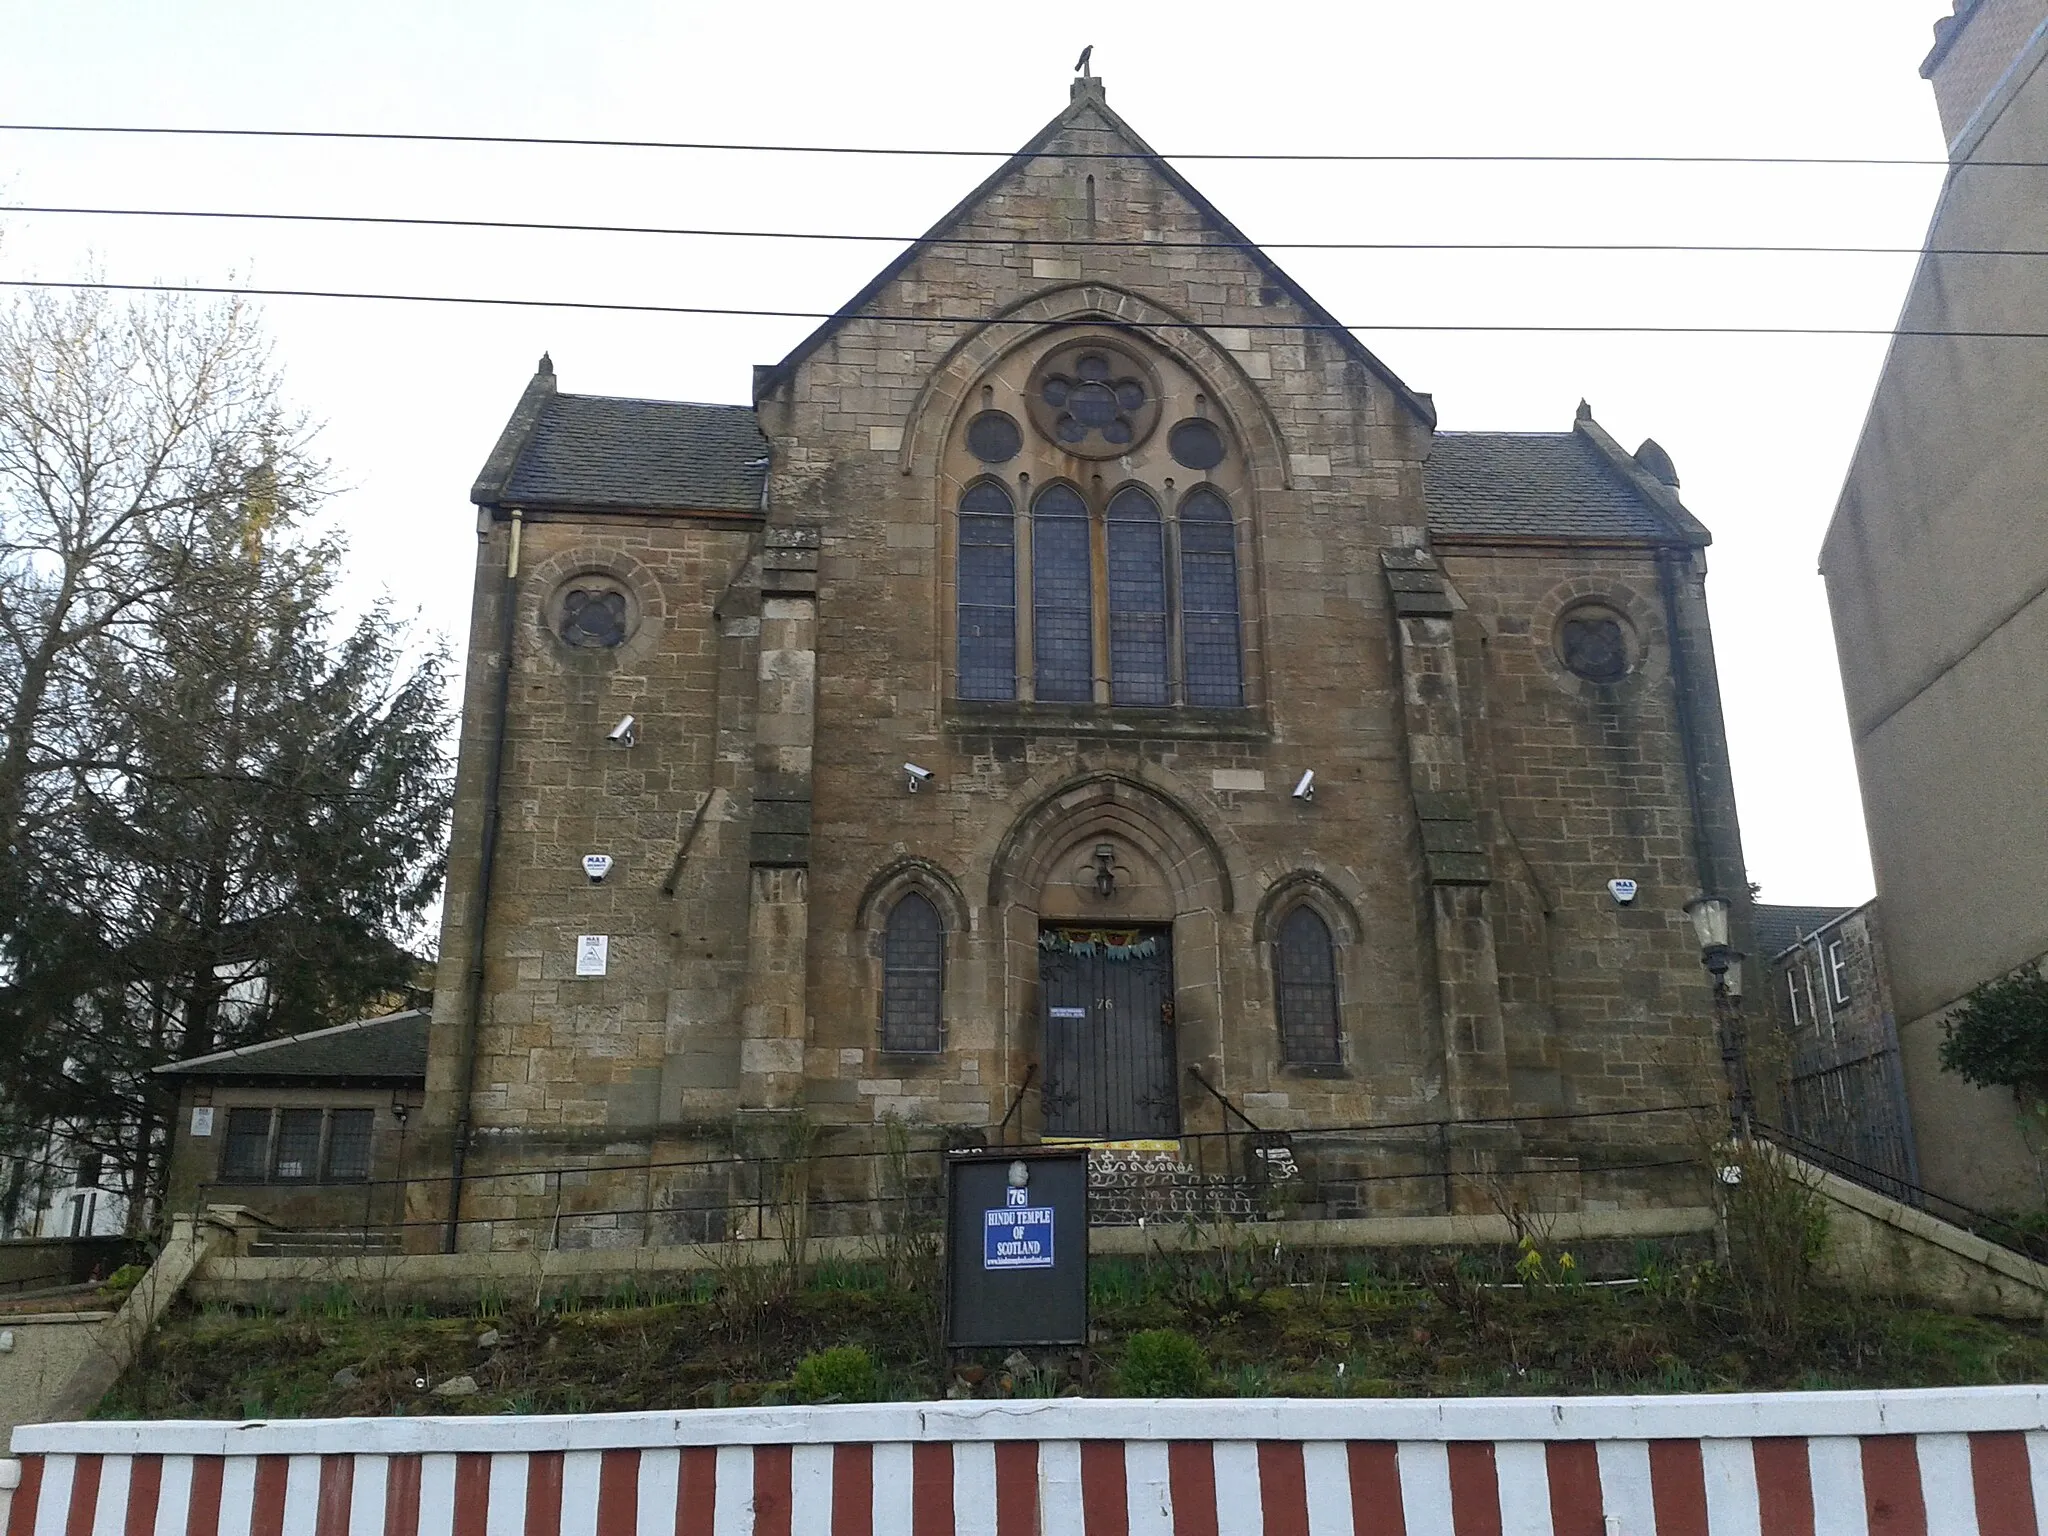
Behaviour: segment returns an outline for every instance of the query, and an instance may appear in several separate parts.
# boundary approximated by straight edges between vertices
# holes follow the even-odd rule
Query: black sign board
[[[1087,1342],[1088,1190],[1085,1150],[982,1149],[948,1154],[947,1229],[947,1343],[954,1348],[1071,1344]]]

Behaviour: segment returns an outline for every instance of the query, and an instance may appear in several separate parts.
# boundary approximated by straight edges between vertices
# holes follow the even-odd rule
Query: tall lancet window
[[[930,1053],[940,1051],[943,1041],[942,1001],[943,991],[944,929],[938,909],[923,895],[914,891],[904,894],[890,912],[884,934],[884,974],[879,1046],[885,1051]]]
[[[1009,700],[1016,695],[1016,627],[1015,522],[1011,497],[1002,485],[982,480],[969,487],[960,500],[957,615],[959,692],[962,699]]]
[[[1333,1066],[1342,1063],[1334,948],[1329,928],[1315,911],[1305,905],[1294,908],[1281,923],[1275,946],[1275,965],[1281,1058],[1290,1065]]]
[[[1230,508],[1220,495],[1206,486],[1197,486],[1181,500],[1178,517],[1185,701],[1198,706],[1239,707],[1244,701],[1240,640],[1239,597],[1235,534]]]
[[[1035,697],[1041,701],[1087,702],[1093,699],[1090,528],[1088,509],[1080,494],[1067,484],[1055,483],[1039,493],[1033,505],[1032,527],[1033,607]]]
[[[1168,615],[1163,532],[1158,506],[1150,495],[1136,487],[1127,487],[1114,495],[1107,506],[1108,603],[1112,702],[1118,704],[1168,704]]]

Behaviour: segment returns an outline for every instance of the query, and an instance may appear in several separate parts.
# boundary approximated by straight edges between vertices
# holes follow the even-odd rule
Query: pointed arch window
[[[1239,707],[1244,699],[1240,639],[1239,594],[1234,524],[1229,506],[1219,494],[1206,486],[1198,486],[1183,497],[1178,514],[1184,690],[1187,703],[1200,706]]]
[[[1111,700],[1114,704],[1161,705],[1169,702],[1168,667],[1168,606],[1164,554],[1164,535],[1158,505],[1145,490],[1128,486],[1112,496],[1107,509],[1108,592]]]
[[[1281,923],[1275,942],[1274,966],[1281,1055],[1285,1064],[1301,1066],[1333,1066],[1342,1064],[1334,945],[1328,924],[1310,906],[1295,906]]]
[[[994,481],[980,481],[968,487],[959,504],[959,546],[957,591],[958,669],[960,697],[971,699],[1010,699],[1016,696],[1016,642],[1015,517],[1009,491]]]
[[[879,1046],[886,1052],[937,1053],[942,1047],[943,1021],[942,1017],[944,929],[937,907],[923,893],[906,892],[890,911],[883,936],[883,980]]]
[[[1033,504],[1032,531],[1034,670],[1036,698],[1050,701],[1087,702],[1093,698],[1093,614],[1089,515],[1085,500],[1073,487],[1058,482],[1041,491]]]

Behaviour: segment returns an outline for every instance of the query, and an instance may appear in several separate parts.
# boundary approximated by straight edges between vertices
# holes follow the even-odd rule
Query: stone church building
[[[446,915],[423,1119],[452,1176],[415,1192],[416,1219],[517,1217],[565,1199],[682,1213],[723,1199],[685,1159],[768,1145],[799,1119],[838,1146],[874,1144],[890,1120],[984,1136],[1159,1141],[1228,1129],[1331,1130],[1323,1201],[1332,1214],[1486,1206],[1483,1180],[1543,1171],[1592,1202],[1658,1199],[1652,1181],[1574,1179],[1689,1135],[1678,1121],[1616,1112],[1714,1100],[1720,1079],[1708,981],[1681,908],[1701,891],[1746,901],[1703,586],[1708,534],[1682,505],[1664,452],[1622,450],[1582,407],[1567,431],[1440,434],[1432,404],[1358,342],[1107,107],[1100,79],[1079,79],[1069,107],[780,363],[755,370],[752,405],[705,405],[564,393],[544,358],[475,485],[479,542]],[[511,1170],[639,1160],[649,1171],[552,1183]]]

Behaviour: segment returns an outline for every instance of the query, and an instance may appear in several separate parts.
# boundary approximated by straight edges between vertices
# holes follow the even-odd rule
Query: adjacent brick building
[[[617,1242],[715,1231],[717,1169],[669,1165],[786,1137],[798,1120],[853,1145],[891,1119],[1011,1136],[1162,1140],[1248,1121],[1272,1128],[1405,1126],[1322,1147],[1321,1197],[1331,1210],[1434,1210],[1539,1167],[1565,1190],[1579,1158],[1626,1162],[1688,1133],[1672,1118],[1533,1119],[1701,1102],[1718,1092],[1709,989],[1681,907],[1695,893],[1745,891],[1703,589],[1707,533],[1684,509],[1662,450],[1623,451],[1584,409],[1559,433],[1438,433],[1433,405],[1354,339],[1107,108],[1099,80],[1077,80],[1071,106],[782,362],[756,371],[751,407],[565,395],[545,358],[476,485],[479,543],[456,813],[425,1117],[452,1179],[415,1195],[416,1216],[511,1217],[566,1197],[519,1167],[642,1162],[645,1172],[576,1180],[568,1198],[618,1208]],[[1588,1198],[1660,1199],[1649,1174]]]

